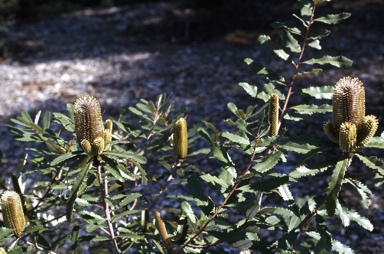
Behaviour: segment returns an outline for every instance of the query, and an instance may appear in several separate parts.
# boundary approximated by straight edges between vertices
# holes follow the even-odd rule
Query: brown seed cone
[[[22,231],[24,230],[25,226],[25,221],[24,214],[19,194],[14,191],[6,191],[2,194],[1,199],[1,203],[4,223],[5,227],[12,229],[13,229],[14,233],[16,237],[20,237]]]
[[[166,249],[168,254],[174,253],[173,252],[173,247],[171,242],[168,236],[165,225],[163,221],[159,212],[155,212],[155,218],[156,224],[155,224],[157,229],[158,229],[160,236]]]
[[[269,129],[268,136],[275,136],[278,134],[279,122],[279,99],[277,94],[275,93],[271,95],[269,105],[269,113],[268,117],[269,125]]]
[[[338,132],[340,127],[342,123],[347,122],[354,123],[358,130],[363,121],[365,114],[365,91],[362,82],[356,78],[346,77],[339,80],[336,84],[334,89],[333,102],[333,111],[332,122],[336,132]]]
[[[180,118],[175,124],[173,134],[173,143],[174,153],[177,158],[182,159],[183,159],[187,156],[188,152],[188,140],[187,127],[187,123],[185,118]]]
[[[77,99],[74,105],[74,113],[75,129],[77,140],[80,145],[83,140],[88,140],[91,145],[94,140],[98,137],[102,136],[104,132],[104,125],[102,120],[101,109],[98,101],[92,96],[87,95],[81,97]]]

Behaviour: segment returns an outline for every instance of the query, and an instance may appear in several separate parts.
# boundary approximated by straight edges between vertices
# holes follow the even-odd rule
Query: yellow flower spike
[[[6,252],[4,248],[0,248],[0,254],[6,254]]]
[[[334,89],[333,102],[333,115],[332,120],[335,131],[339,132],[338,131],[342,123],[346,122],[350,122],[355,124],[358,129],[363,121],[365,114],[365,91],[362,82],[356,78],[346,77],[339,80],[336,84]]]
[[[12,229],[13,229],[15,236],[19,238],[21,234],[25,227],[25,219],[20,197],[18,193],[14,191],[6,191],[2,194],[1,198],[1,202],[3,218],[5,227]]]
[[[279,99],[277,94],[275,93],[271,95],[269,105],[269,119],[268,117],[269,125],[269,129],[268,136],[270,136],[272,137],[277,135],[278,134],[279,122]]]
[[[98,101],[92,96],[87,95],[81,97],[77,99],[74,105],[74,115],[75,129],[77,140],[80,145],[83,149],[88,155],[95,155],[93,150],[90,152],[88,142],[93,148],[95,139],[99,137],[104,135],[104,125],[102,120],[101,109]],[[97,145],[99,148],[99,140]]]
[[[339,137],[339,145],[343,152],[348,153],[354,153],[356,149],[357,145],[357,134],[356,125],[350,122],[346,122],[341,124],[340,128]]]
[[[83,139],[80,144],[81,147],[86,154],[90,156],[94,156],[93,152],[92,151],[92,146],[88,140],[84,139]]]
[[[98,137],[93,141],[92,146],[92,154],[96,155],[101,154],[104,150],[104,137]]]
[[[165,225],[163,221],[159,212],[155,212],[155,221],[156,221],[155,225],[159,232],[160,236],[167,251],[168,254],[173,253],[173,247],[168,235]]]
[[[180,159],[184,159],[187,156],[188,152],[188,140],[187,127],[187,123],[185,118],[180,118],[175,124],[174,128],[173,137],[173,143],[174,153],[176,157]]]
[[[323,128],[327,136],[334,142],[338,144],[339,142],[339,137],[338,133],[336,134],[331,120],[329,120],[325,122]]]
[[[360,127],[357,132],[357,146],[360,147],[364,147],[376,133],[379,124],[377,119],[376,116],[372,115],[364,116],[363,123]]]
[[[110,143],[112,140],[112,134],[113,124],[112,120],[108,119],[105,123],[104,139],[104,143],[105,145],[104,150],[107,151],[111,149],[111,147]]]

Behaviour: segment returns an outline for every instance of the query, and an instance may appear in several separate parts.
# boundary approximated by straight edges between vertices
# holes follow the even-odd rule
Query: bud
[[[356,131],[356,126],[354,123],[346,122],[341,124],[340,128],[339,137],[339,145],[343,152],[348,153],[354,153],[356,149],[357,136]]]
[[[356,78],[346,77],[339,80],[336,84],[334,89],[333,102],[333,116],[332,120],[334,128],[338,131],[342,123],[347,122],[354,123],[358,129],[362,123],[365,115],[365,91],[362,82]]]
[[[277,94],[275,93],[273,94],[272,94],[270,98],[269,109],[269,119],[268,117],[269,125],[269,131],[268,136],[275,136],[278,134],[279,122],[279,99]]]
[[[167,251],[167,253],[173,253],[173,248],[170,240],[167,233],[165,225],[163,221],[159,212],[155,212],[155,218],[156,224],[155,224],[157,229],[158,229],[160,236]]]
[[[92,96],[87,95],[77,99],[74,105],[74,113],[75,129],[77,140],[79,144],[85,153],[90,156],[95,156],[101,153],[106,150],[110,150],[110,144],[112,136],[112,120],[107,120],[105,124],[106,126],[106,130],[102,120],[101,109],[98,101]]]
[[[25,219],[20,197],[18,193],[14,191],[6,191],[2,194],[1,199],[1,204],[3,216],[4,223],[5,227],[15,230],[14,231],[15,236],[20,237],[22,231],[24,230],[25,226]]]
[[[358,147],[362,147],[366,145],[374,135],[376,132],[378,128],[378,124],[379,124],[377,119],[376,116],[372,115],[368,115],[370,116],[365,116],[363,120],[363,123],[358,131],[357,136],[357,145]]]
[[[180,159],[184,159],[187,155],[188,151],[188,140],[187,127],[187,123],[185,118],[180,118],[175,124],[174,128],[173,137],[173,143],[174,153],[176,157]]]
[[[331,120],[329,120],[325,122],[323,128],[327,136],[334,142],[338,144],[339,142],[339,134],[334,131],[333,125]]]

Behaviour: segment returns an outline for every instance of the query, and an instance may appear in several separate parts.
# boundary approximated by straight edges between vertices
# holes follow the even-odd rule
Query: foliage
[[[329,30],[312,35],[312,24],[334,25],[350,16],[346,13],[334,14],[317,17],[316,10],[325,4],[326,0],[300,0],[301,12],[293,15],[297,22],[275,22],[272,26],[280,31],[280,42],[266,35],[259,36],[259,42],[292,68],[291,76],[284,77],[255,59],[244,59],[251,69],[265,78],[265,84],[257,86],[243,82],[239,84],[247,94],[260,102],[243,110],[230,101],[227,105],[233,116],[225,120],[228,125],[227,130],[220,130],[212,123],[205,121],[188,129],[188,155],[184,158],[176,158],[171,144],[175,123],[182,118],[187,119],[185,109],[175,110],[168,95],[161,93],[155,101],[141,100],[113,121],[111,149],[101,150],[95,155],[83,152],[76,139],[73,104],[67,104],[67,114],[56,112],[40,112],[33,118],[28,112],[22,112],[9,127],[14,138],[21,142],[31,143],[23,163],[11,177],[13,189],[20,194],[28,224],[21,237],[15,238],[11,230],[1,226],[0,240],[9,253],[55,252],[61,250],[73,253],[113,251],[113,253],[222,253],[229,250],[252,250],[264,253],[353,253],[352,249],[335,239],[332,225],[338,217],[343,227],[348,227],[352,220],[370,232],[373,228],[371,222],[350,207],[340,194],[346,184],[355,188],[367,209],[372,190],[358,179],[362,176],[373,177],[376,185],[383,184],[384,160],[368,154],[371,149],[384,149],[381,137],[373,137],[363,150],[358,148],[356,152],[343,153],[336,143],[319,137],[289,136],[287,121],[301,121],[315,114],[332,112],[331,104],[289,105],[291,96],[309,96],[320,103],[332,98],[333,88],[329,86],[307,87],[300,89],[295,86],[297,79],[320,72],[318,65],[330,65],[336,67],[349,67],[353,62],[342,56],[325,56],[307,59],[306,48],[321,49],[320,42],[329,35]],[[320,195],[308,193],[299,196],[291,191],[296,183],[309,182],[316,177],[329,178],[327,187]],[[278,119],[279,132],[269,133],[268,108],[271,94],[283,102]],[[366,165],[370,172],[356,175],[347,170],[357,160]],[[288,154],[297,157],[297,164],[289,173],[278,169],[287,163]],[[276,238],[272,241],[264,240],[265,233]],[[278,203],[267,202],[278,199]]]

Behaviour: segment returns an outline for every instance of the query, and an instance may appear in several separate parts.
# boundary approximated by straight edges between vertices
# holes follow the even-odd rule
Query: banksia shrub
[[[87,95],[77,99],[74,105],[74,113],[75,129],[77,141],[86,154],[90,156],[95,156],[101,154],[103,151],[111,149],[109,143],[110,143],[112,134],[112,121],[107,119],[106,124],[106,128],[105,128],[102,120],[101,109],[98,101],[92,96]]]
[[[25,226],[25,219],[20,197],[18,193],[14,191],[5,191],[2,195],[1,200],[1,204],[4,223],[5,227],[15,230],[14,231],[15,236],[20,237],[22,231],[24,230]]]
[[[279,99],[277,94],[275,93],[271,95],[269,105],[269,113],[268,117],[269,123],[269,131],[268,135],[271,136],[275,136],[278,134],[279,122]]]
[[[174,153],[176,157],[180,159],[184,159],[187,155],[188,151],[188,140],[187,127],[187,123],[185,118],[180,118],[175,124],[174,128],[173,137],[173,143]]]
[[[339,80],[335,85],[332,104],[333,104],[332,119],[327,121],[324,125],[324,130],[327,135],[333,142],[338,143],[344,152],[354,152],[357,147],[364,147],[374,135],[378,127],[378,122],[376,117],[371,115],[369,116],[365,116],[365,91],[362,82],[356,78],[346,77]]]

